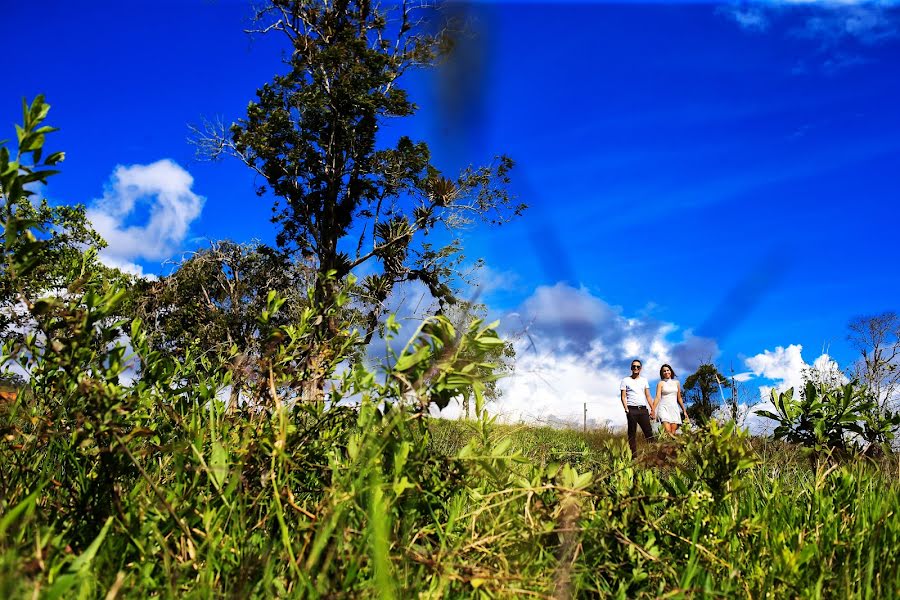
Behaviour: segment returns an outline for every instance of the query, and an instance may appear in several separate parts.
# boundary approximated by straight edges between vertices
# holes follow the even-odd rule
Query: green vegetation
[[[624,440],[614,435],[495,425],[481,411],[476,422],[425,421],[416,409],[398,402],[395,388],[380,385],[359,370],[347,382],[364,396],[361,409],[276,408],[257,416],[230,416],[198,386],[181,388],[163,404],[146,389],[131,390],[117,408],[132,424],[130,428],[108,416],[90,424],[94,431],[121,429],[106,448],[90,442],[82,430],[64,436],[66,429],[50,422],[53,406],[16,407],[4,420],[4,503],[0,531],[0,589],[6,598],[27,597],[37,588],[49,597],[325,597],[558,597],[606,595],[626,598],[668,596],[883,597],[898,589],[900,526],[896,512],[900,491],[889,463],[812,464],[792,447],[764,442],[752,447],[744,436],[713,424],[672,443],[647,446],[637,464],[630,462]],[[434,351],[448,332],[445,324],[420,338]],[[418,351],[405,354],[406,373],[433,369],[435,362],[412,363]],[[459,374],[443,362],[444,384]],[[379,412],[374,399],[390,399],[391,407]],[[32,429],[17,427],[42,418]]]
[[[684,398],[688,406],[688,416],[693,420],[700,423],[704,423],[711,418],[718,404],[716,399],[721,393],[723,388],[728,389],[732,387],[727,378],[719,372],[715,365],[708,363],[704,363],[692,374],[685,379],[683,388]]]
[[[47,183],[64,154],[44,154],[48,108],[41,97],[25,107],[15,153],[0,143],[0,198],[3,210],[2,301],[22,311],[3,325],[2,365],[9,369],[2,382],[20,393],[0,406],[0,598],[186,598],[695,597],[882,597],[900,590],[900,488],[891,454],[875,459],[830,453],[853,427],[847,413],[828,413],[842,397],[854,411],[868,405],[865,394],[809,396],[801,406],[784,397],[785,430],[814,435],[791,440],[813,448],[750,439],[742,431],[715,422],[644,449],[635,463],[619,435],[497,425],[484,408],[508,347],[491,326],[466,314],[454,321],[443,309],[425,320],[411,341],[377,368],[366,367],[358,354],[375,330],[388,337],[400,330],[394,318],[375,309],[393,284],[419,277],[447,301],[456,247],[409,246],[413,236],[442,222],[460,225],[460,212],[520,212],[491,182],[509,167],[470,171],[452,183],[429,166],[426,147],[404,140],[395,151],[374,151],[374,117],[411,113],[413,107],[392,81],[405,67],[434,60],[438,38],[414,38],[393,58],[353,36],[387,34],[387,24],[365,4],[342,16],[279,0],[268,8],[291,11],[295,27],[337,32],[338,47],[297,35],[292,74],[261,90],[259,103],[232,133],[234,146],[286,202],[279,216],[289,253],[236,244],[221,244],[187,262],[176,276],[152,285],[131,280],[96,263],[99,241],[86,226],[81,209],[61,212],[30,202],[29,186]],[[336,244],[349,229],[348,214],[375,220],[375,248],[360,256],[382,263],[383,272],[360,286]],[[363,106],[344,105],[351,120],[330,123],[328,102],[316,92],[322,81],[301,77],[310,64],[338,69],[334,86]],[[343,146],[349,176],[318,169],[328,129]],[[454,422],[429,419],[429,408],[463,397],[472,401],[472,419]],[[407,193],[420,199],[410,215],[366,213]],[[282,178],[284,165],[305,166],[312,179],[295,188]],[[312,129],[278,106],[290,97],[307,107]],[[814,409],[841,432],[804,425]],[[300,268],[292,253],[315,255],[315,269]],[[365,292],[377,293],[373,305],[359,304]]]
[[[891,450],[891,445],[900,422],[900,414],[886,410],[882,411],[866,388],[853,382],[842,385],[821,386],[810,380],[798,398],[794,398],[794,390],[790,389],[780,394],[773,390],[771,396],[777,412],[759,411],[759,414],[779,422],[773,434],[775,438],[804,446],[816,452],[858,450],[873,454]]]
[[[361,330],[360,343],[367,343],[384,328],[386,300],[394,289],[412,280],[424,284],[443,312],[455,303],[463,280],[461,232],[473,224],[500,225],[518,216],[527,208],[512,197],[507,188],[514,161],[499,155],[488,165],[466,167],[457,174],[445,174],[433,162],[428,144],[403,135],[385,140],[378,133],[414,115],[419,109],[402,86],[404,75],[415,70],[432,68],[451,48],[454,25],[431,27],[424,20],[437,15],[420,3],[384,4],[357,2],[318,3],[295,0],[270,0],[254,11],[254,32],[276,38],[285,52],[281,72],[258,90],[244,117],[226,128],[215,124],[197,131],[196,141],[202,157],[237,159],[253,170],[263,184],[257,192],[264,202],[272,202],[278,251],[314,267],[313,297],[318,304],[331,304],[353,271],[368,272],[352,289],[354,326]],[[321,339],[338,333],[334,319],[312,325]],[[308,397],[322,398],[325,381],[314,377],[306,383]]]

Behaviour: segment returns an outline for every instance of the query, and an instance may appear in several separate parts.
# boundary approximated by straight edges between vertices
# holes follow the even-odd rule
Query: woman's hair
[[[676,376],[674,369],[673,370],[671,366],[667,364],[663,364],[660,369],[660,379],[664,379],[663,374],[663,369],[668,368],[671,372],[671,378],[675,380]]]

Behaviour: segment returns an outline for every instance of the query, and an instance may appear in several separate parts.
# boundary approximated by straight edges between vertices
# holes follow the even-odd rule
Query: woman
[[[683,400],[682,393],[679,381],[675,377],[674,371],[669,364],[664,364],[660,370],[660,381],[657,386],[655,401],[655,411],[665,430],[669,435],[674,435],[682,422],[681,411],[687,418],[687,412]]]

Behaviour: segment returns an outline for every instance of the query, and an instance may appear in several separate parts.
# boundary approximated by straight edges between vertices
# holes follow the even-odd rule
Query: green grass
[[[583,432],[434,419],[423,429],[418,418],[403,412],[278,411],[263,422],[225,415],[221,410],[186,410],[168,448],[132,447],[129,464],[109,487],[112,504],[84,503],[60,485],[61,470],[48,480],[49,461],[30,470],[23,461],[4,462],[20,472],[5,474],[0,526],[0,594],[5,598],[46,597],[210,598],[229,597],[681,597],[888,597],[900,588],[900,493],[893,456],[879,463],[858,459],[839,464],[813,460],[794,449],[716,429],[684,436],[681,441],[642,446],[638,461],[630,461],[624,438],[611,432]],[[4,459],[12,446],[7,433]]]

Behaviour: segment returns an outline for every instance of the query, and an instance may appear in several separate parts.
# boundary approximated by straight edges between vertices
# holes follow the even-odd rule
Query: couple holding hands
[[[655,400],[650,397],[648,380],[641,376],[642,362],[636,358],[631,364],[631,375],[624,378],[620,384],[621,400],[626,413],[629,446],[633,457],[636,453],[636,430],[639,424],[646,439],[651,442],[654,438],[651,422],[652,419],[659,419],[668,434],[674,435],[682,421],[681,412],[687,417],[687,413],[683,400],[681,387],[670,365],[664,364],[660,369],[660,380],[657,386]]]

